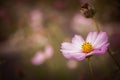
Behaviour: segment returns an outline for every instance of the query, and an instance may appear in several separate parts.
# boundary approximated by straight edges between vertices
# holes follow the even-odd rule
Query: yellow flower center
[[[88,42],[84,42],[86,43],[83,43],[82,48],[82,52],[87,53],[91,52],[93,49],[92,44]]]

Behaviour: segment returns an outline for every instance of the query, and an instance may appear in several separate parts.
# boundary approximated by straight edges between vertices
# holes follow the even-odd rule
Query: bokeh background
[[[120,1],[118,0],[62,0],[0,0],[0,80],[91,80],[91,78],[87,60],[80,61],[72,60],[68,60],[64,58],[60,51],[60,47],[62,42],[67,41],[71,41],[71,39],[75,34],[82,35],[85,39],[87,35],[87,34],[92,31],[96,31],[96,28],[94,22],[91,18],[85,18],[80,12],[80,7],[82,4],[87,2],[92,4],[95,7],[96,11],[96,20],[100,28],[100,30],[107,32],[109,39],[111,52],[113,56],[120,65],[120,9]],[[91,59],[92,66],[94,72],[95,80],[120,80],[120,71],[118,67],[113,60],[110,55],[106,52],[106,54],[99,56],[93,56]]]

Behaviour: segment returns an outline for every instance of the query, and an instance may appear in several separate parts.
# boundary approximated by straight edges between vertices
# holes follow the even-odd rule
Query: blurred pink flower
[[[79,25],[80,24],[85,25],[89,25],[92,24],[93,20],[92,22],[92,19],[88,18],[86,18],[80,14],[75,14],[75,16],[73,18],[73,22],[77,25],[78,24]],[[88,24],[86,24],[86,23],[87,23]]]
[[[42,27],[43,17],[43,15],[41,11],[36,9],[32,11],[31,10],[30,17],[30,25],[33,29],[37,29],[41,27]]]
[[[104,54],[106,51],[109,44],[108,41],[108,37],[106,33],[107,32],[98,32],[100,33],[94,32],[90,32],[87,37],[85,41],[80,35],[75,35],[73,38],[71,43],[69,42],[63,42],[61,46],[61,51],[65,58],[66,57],[67,59],[71,59],[71,58],[79,60],[79,61],[84,59],[88,56],[95,54]]]
[[[96,31],[96,26],[95,28],[96,24],[95,26],[93,19],[89,18],[85,18],[85,17],[78,13],[76,13],[71,20],[71,24],[70,25],[72,30],[73,30],[79,33],[82,32],[80,33],[87,33],[91,31]],[[85,32],[85,31],[86,31],[87,32]]]
[[[75,69],[77,66],[77,61],[73,60],[69,60],[67,63],[67,67],[70,69]]]
[[[47,45],[45,48],[45,52],[44,53],[46,58],[49,59],[53,56],[53,47],[51,45]]]
[[[32,61],[31,59],[32,64],[37,65],[43,64],[46,60],[51,58],[53,55],[53,47],[51,45],[47,45],[46,47],[45,45],[45,50],[43,51],[38,51],[35,55],[34,57],[33,55]]]
[[[37,52],[34,57],[33,57],[31,61],[33,63],[31,64],[38,65],[39,65],[44,63],[46,58],[45,59],[45,54],[44,56],[43,52],[39,51],[41,52]]]

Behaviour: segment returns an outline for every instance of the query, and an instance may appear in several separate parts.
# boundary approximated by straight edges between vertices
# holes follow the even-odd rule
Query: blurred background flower
[[[30,20],[28,24],[30,24],[31,27],[36,30],[41,29],[39,28],[43,27],[43,15],[41,11],[36,9],[37,10],[32,10],[30,13],[29,19],[30,17],[29,21]]]
[[[45,50],[43,51],[37,51],[33,57],[31,61],[33,63],[31,64],[38,65],[43,64],[46,60],[51,58],[53,55],[53,49],[51,45],[47,45],[46,47],[45,45]]]
[[[77,61],[73,60],[68,60],[67,65],[67,66],[69,69],[73,69],[77,68]]]
[[[45,57],[44,53],[39,51],[39,53],[38,51],[32,59],[32,64],[37,65],[43,64],[44,61],[45,63]]]
[[[95,25],[93,20],[90,18],[86,18],[79,13],[75,13],[77,14],[74,14],[73,19],[71,19],[71,28],[77,32],[82,34],[86,34],[90,31],[96,31]]]

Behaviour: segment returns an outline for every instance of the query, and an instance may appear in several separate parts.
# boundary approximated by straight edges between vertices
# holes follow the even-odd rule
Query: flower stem
[[[94,76],[92,66],[90,59],[90,58],[91,57],[87,58],[90,71],[92,80],[94,80]]]
[[[120,65],[117,61],[112,54],[110,50],[110,48],[108,48],[108,53],[111,57],[119,69],[120,71]]]
[[[94,22],[97,32],[99,32],[100,31],[99,26],[95,18],[93,18]]]

